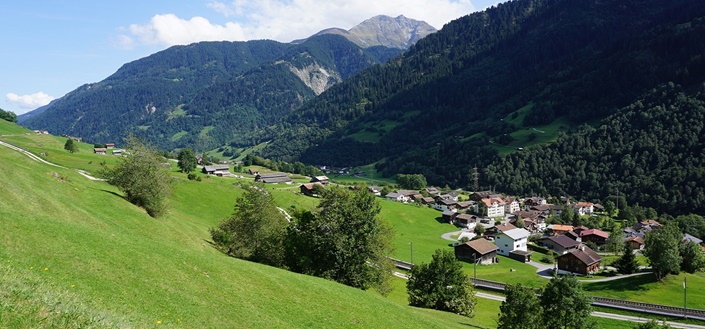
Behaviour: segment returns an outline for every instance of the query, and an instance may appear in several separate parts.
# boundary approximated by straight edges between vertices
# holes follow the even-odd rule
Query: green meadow
[[[212,247],[208,230],[232,214],[236,199],[242,192],[241,185],[253,179],[205,177],[200,181],[188,181],[184,175],[172,168],[174,186],[166,215],[155,219],[124,200],[119,190],[105,182],[88,180],[73,169],[81,169],[93,172],[115,163],[117,156],[92,154],[92,145],[80,143],[80,151],[71,155],[63,149],[64,138],[36,134],[0,121],[0,139],[20,146],[70,169],[63,169],[36,162],[16,151],[0,146],[0,228],[0,323],[9,328],[157,328],[290,327],[337,328],[359,327],[448,328],[461,327],[494,328],[500,302],[479,299],[475,318],[467,318],[443,312],[414,308],[407,305],[404,280],[394,280],[395,290],[385,298],[374,292],[355,289],[329,281],[228,257]],[[396,232],[394,257],[410,261],[412,244],[414,263],[429,262],[435,249],[450,248],[450,242],[441,238],[442,233],[458,231],[453,225],[439,222],[440,213],[429,208],[380,200],[382,210],[380,217],[391,225]],[[650,282],[645,277],[584,285],[591,294],[665,304],[678,303],[682,275],[670,277],[663,283]],[[500,264],[477,267],[477,278],[541,286],[547,281],[535,275],[533,267],[501,256]],[[296,184],[267,186],[283,209],[314,209],[319,200],[300,195]],[[703,290],[705,275],[688,275],[689,290]],[[598,320],[602,328],[624,328],[624,321]],[[705,308],[704,302],[693,296],[691,307]],[[464,263],[464,272],[473,275],[473,264]]]

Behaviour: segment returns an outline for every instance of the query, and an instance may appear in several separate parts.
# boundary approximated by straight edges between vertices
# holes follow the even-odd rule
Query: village
[[[547,264],[550,268],[548,275],[562,274],[592,276],[600,272],[616,272],[615,268],[603,262],[604,256],[627,243],[636,255],[643,251],[646,234],[663,226],[658,221],[651,219],[622,227],[618,225],[619,235],[594,225],[597,221],[584,221],[593,225],[574,225],[561,221],[563,211],[582,218],[609,217],[601,204],[584,201],[574,201],[567,197],[548,199],[540,196],[518,197],[490,191],[471,192],[450,190],[444,192],[435,186],[416,190],[399,189],[390,191],[389,186],[342,184],[351,188],[365,188],[371,193],[386,201],[431,208],[437,210],[443,223],[453,224],[458,230],[449,234],[457,259],[483,265],[492,265],[501,261],[500,255],[517,261],[534,265],[543,270]],[[253,176],[255,182],[267,184],[299,184],[285,172],[265,172],[265,169],[249,168],[244,173]],[[333,184],[327,176],[321,175],[299,185],[298,194],[317,198],[327,186]],[[222,177],[234,176],[227,164],[202,166],[204,174]],[[700,239],[685,233],[682,240],[693,242],[705,250]],[[537,261],[545,266],[537,266]],[[618,241],[611,239],[612,234]]]

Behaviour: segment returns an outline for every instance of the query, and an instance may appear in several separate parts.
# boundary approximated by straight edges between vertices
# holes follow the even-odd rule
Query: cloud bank
[[[208,3],[208,7],[230,21],[222,24],[213,23],[209,19],[197,16],[189,19],[181,18],[173,14],[159,14],[152,17],[148,23],[134,24],[122,29],[124,33],[117,38],[119,48],[130,49],[139,44],[172,46],[202,41],[241,41],[257,39],[270,39],[284,42],[307,37],[323,29],[333,27],[348,29],[366,19],[379,15],[397,16],[403,15],[409,18],[425,21],[437,28],[454,19],[470,13],[476,10],[470,0],[390,0],[380,1],[358,0],[258,0],[234,0],[227,2],[213,0]]]
[[[18,95],[14,93],[6,93],[6,100],[11,103],[17,104],[20,108],[27,109],[33,109],[49,104],[55,98],[43,92],[38,92],[33,94],[27,95]]]

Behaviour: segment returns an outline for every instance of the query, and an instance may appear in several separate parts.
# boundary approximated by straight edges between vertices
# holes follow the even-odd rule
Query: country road
[[[69,168],[56,164],[49,162],[34,154],[24,149],[2,141],[0,141],[0,145],[4,146],[24,154],[33,160],[42,163],[52,166],[64,169],[69,169]],[[105,181],[105,179],[95,177],[91,175],[87,172],[83,170],[73,169],[78,173],[88,179],[95,181]]]

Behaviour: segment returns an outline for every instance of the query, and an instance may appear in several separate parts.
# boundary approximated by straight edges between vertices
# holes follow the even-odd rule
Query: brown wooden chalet
[[[300,187],[300,192],[305,195],[315,197],[320,196],[316,194],[316,190],[315,186],[325,187],[324,186],[323,184],[319,182],[315,182],[315,183],[302,184]]]
[[[584,245],[579,248],[557,257],[558,269],[564,271],[586,275],[590,275],[595,273],[599,270],[602,257],[590,248]]]
[[[278,183],[291,183],[292,181],[288,176],[286,173],[270,173],[268,174],[259,174],[255,175],[255,181],[258,182],[275,184]]]
[[[609,233],[605,232],[598,229],[591,229],[580,232],[580,236],[583,242],[592,242],[599,246],[605,244],[609,238]]]
[[[105,155],[107,150],[106,148],[94,148],[94,153],[97,154]]]
[[[456,245],[454,249],[456,258],[460,260],[464,260],[472,262],[479,259],[481,264],[490,264],[498,262],[496,254],[498,247],[494,244],[484,239],[478,239]]]
[[[630,245],[632,249],[636,250],[640,250],[644,248],[645,242],[643,238],[639,237],[631,237],[627,239],[626,240]]]

